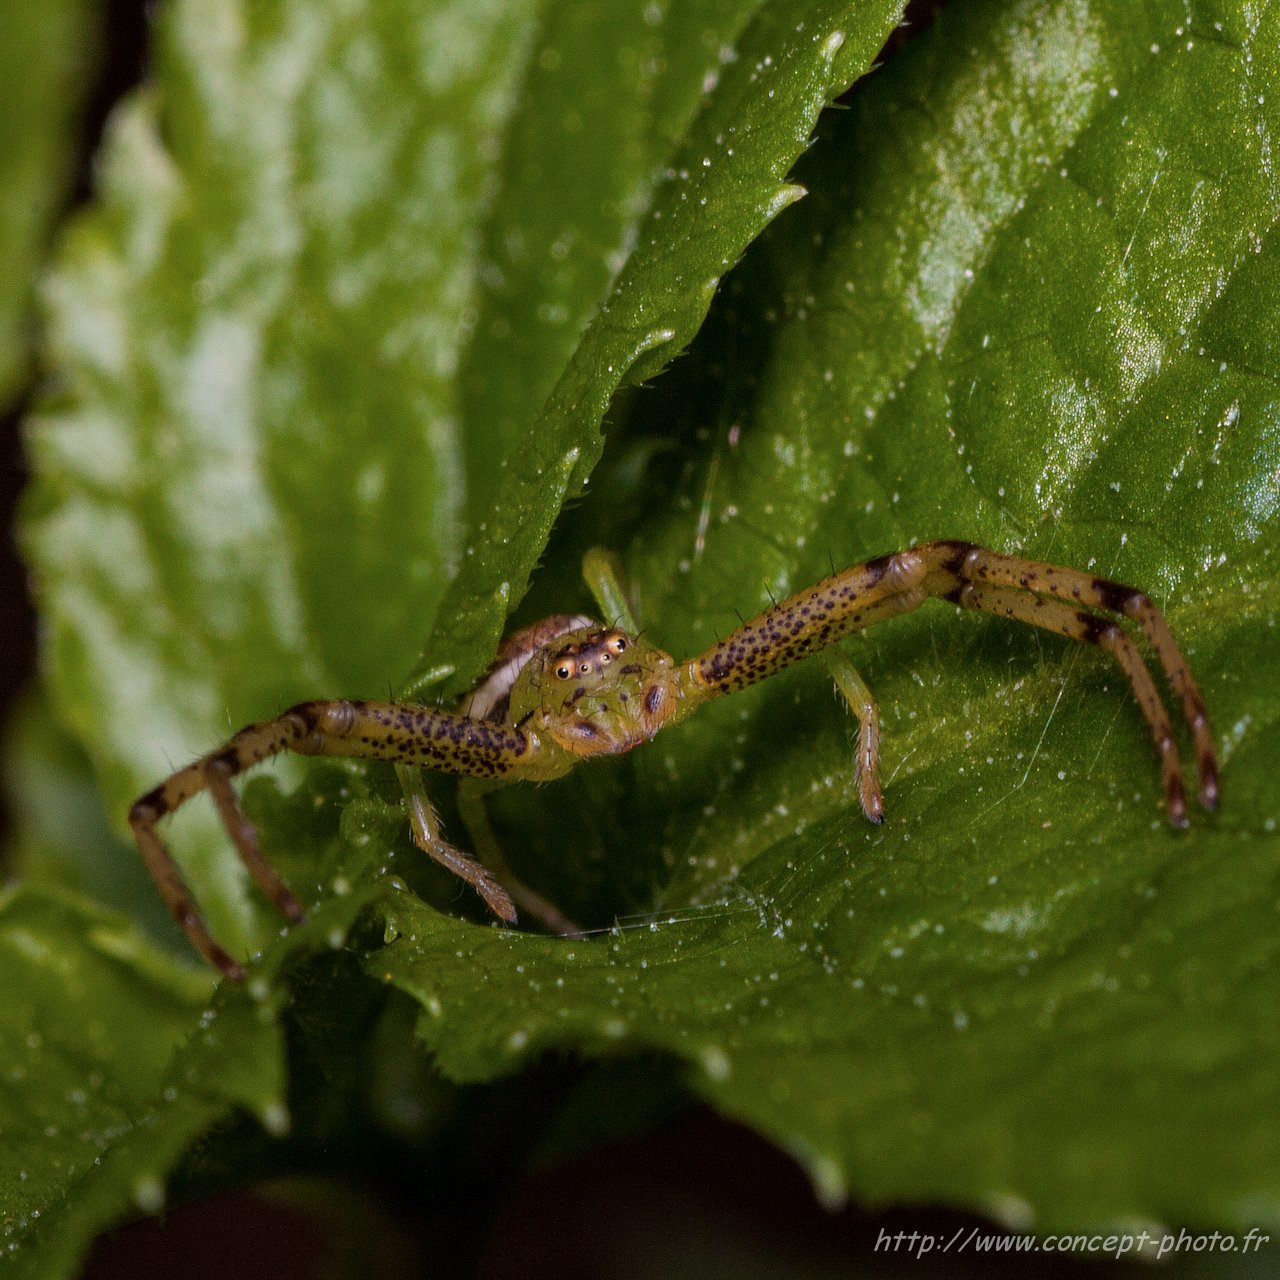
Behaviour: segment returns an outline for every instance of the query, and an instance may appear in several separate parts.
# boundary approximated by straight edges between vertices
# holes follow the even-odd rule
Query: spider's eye
[[[627,640],[623,637],[619,636],[614,639],[613,644],[613,648],[616,653],[620,654],[626,650],[627,646]]]
[[[591,668],[589,663],[584,662],[580,665],[579,669],[582,674],[590,674]]]
[[[562,664],[556,668],[555,675],[562,680],[566,680],[570,678],[572,671],[571,667],[566,664]]]

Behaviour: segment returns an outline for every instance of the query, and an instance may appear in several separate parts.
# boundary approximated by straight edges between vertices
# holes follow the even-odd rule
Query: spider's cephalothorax
[[[606,627],[582,615],[554,615],[516,631],[505,640],[485,679],[460,703],[460,711],[469,717],[512,726],[536,742],[538,762],[527,770],[524,776],[545,779],[564,775],[583,756],[624,753],[652,737],[674,714],[678,705],[674,662],[670,655],[620,627]]]
[[[592,625],[568,632],[526,664],[513,685],[510,707],[511,721],[518,728],[549,740],[564,753],[564,773],[581,757],[626,752],[650,739],[673,715],[678,704],[675,664],[670,655],[640,638],[615,627]]]
[[[1088,573],[1002,554],[965,541],[928,542],[842,570],[743,623],[705,652],[680,664],[628,628],[605,627],[582,615],[554,615],[517,631],[505,641],[490,671],[454,712],[407,703],[346,700],[309,702],[242,730],[216,751],[179,770],[135,803],[129,815],[138,846],[171,911],[203,955],[230,977],[244,971],[212,938],[155,828],[161,818],[200,791],[209,791],[245,866],[276,904],[294,920],[303,909],[264,858],[230,784],[233,776],[278,752],[378,758],[400,766],[415,843],[473,886],[500,920],[515,921],[515,902],[553,929],[569,933],[574,926],[535,892],[500,873],[500,852],[475,797],[474,787],[562,776],[581,758],[629,751],[709,699],[734,692],[822,651],[828,668],[861,726],[854,770],[861,807],[871,821],[883,819],[883,799],[878,780],[879,717],[874,700],[849,660],[830,648],[845,636],[916,608],[934,597],[964,609],[997,614],[1100,648],[1125,672],[1159,754],[1165,805],[1173,825],[1186,826],[1186,799],[1181,760],[1166,706],[1134,639],[1114,615],[1133,624],[1144,636],[1184,716],[1194,747],[1201,805],[1212,810],[1218,803],[1218,762],[1204,701],[1165,617],[1144,592]],[[490,868],[445,842],[418,775],[419,766],[464,776],[458,803],[478,844],[486,845]],[[586,561],[600,570],[592,587],[607,617],[628,611],[604,554],[591,552]]]

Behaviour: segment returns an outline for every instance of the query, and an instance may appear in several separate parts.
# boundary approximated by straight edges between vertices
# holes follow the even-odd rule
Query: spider
[[[488,674],[453,711],[406,702],[347,700],[307,701],[236,733],[224,745],[174,773],[133,805],[128,816],[140,852],[173,916],[202,955],[231,979],[243,979],[244,969],[212,937],[156,829],[157,821],[200,792],[209,792],[242,862],[270,899],[294,922],[305,914],[296,898],[267,861],[230,784],[237,774],[283,751],[320,756],[365,757],[396,762],[403,782],[413,839],[423,850],[473,887],[500,921],[515,923],[517,903],[556,932],[573,933],[575,928],[550,904],[506,873],[478,797],[485,787],[520,780],[548,780],[567,774],[581,759],[630,751],[711,699],[743,689],[863,629],[912,610],[935,596],[966,609],[1002,615],[1106,650],[1124,670],[1159,753],[1165,804],[1173,826],[1188,825],[1182,767],[1167,709],[1132,637],[1109,613],[1131,620],[1145,634],[1189,726],[1196,756],[1200,804],[1211,811],[1219,800],[1218,764],[1204,701],[1163,614],[1142,591],[1084,572],[992,551],[966,541],[931,541],[844,569],[762,612],[696,657],[681,663],[637,634],[609,556],[589,551],[583,569],[608,626],[581,615],[554,615],[514,632],[503,643]],[[879,717],[872,695],[846,657],[830,651],[822,657],[860,726],[853,772],[863,813],[879,824],[885,811],[878,777]],[[463,775],[459,809],[489,865],[446,843],[416,767]]]

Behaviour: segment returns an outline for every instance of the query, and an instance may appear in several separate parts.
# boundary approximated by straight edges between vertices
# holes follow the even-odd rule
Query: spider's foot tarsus
[[[1202,768],[1201,779],[1200,802],[1203,808],[1209,811],[1216,811],[1219,806],[1220,798],[1219,781],[1215,767],[1207,772]]]
[[[518,915],[511,897],[504,887],[487,875],[474,881],[474,888],[493,914],[499,918],[504,924],[513,926],[517,923]]]
[[[214,966],[220,970],[225,977],[234,982],[242,982],[246,976],[246,970],[220,947],[216,947],[208,956]]]
[[[1203,809],[1213,812],[1219,807],[1220,797],[1220,781],[1216,756],[1211,745],[1205,748],[1198,745],[1197,768],[1199,779],[1199,799]]]
[[[243,966],[233,958],[213,938],[201,916],[192,905],[183,910],[173,912],[174,918],[204,958],[227,977],[234,981],[242,981],[246,975]]]
[[[878,825],[884,821],[884,806],[883,797],[876,778],[866,772],[862,772],[858,778],[859,799],[862,810],[866,818],[871,822]]]
[[[304,921],[306,915],[305,910],[297,900],[290,895],[286,901],[280,904],[282,910],[294,924]]]
[[[822,655],[823,662],[850,711],[856,716],[859,724],[857,746],[854,757],[854,781],[857,787],[862,811],[869,821],[878,825],[884,821],[884,804],[878,776],[880,737],[879,712],[870,690],[848,658],[836,649]]]

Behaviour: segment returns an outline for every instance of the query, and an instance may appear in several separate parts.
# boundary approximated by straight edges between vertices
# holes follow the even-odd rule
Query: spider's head
[[[649,739],[671,716],[675,708],[674,663],[671,656],[640,638],[617,628],[590,627],[572,631],[547,645],[541,663],[538,715],[541,727],[561,748],[577,756],[621,753]]]

